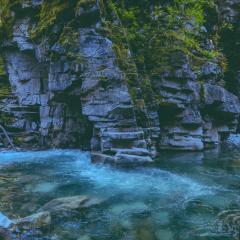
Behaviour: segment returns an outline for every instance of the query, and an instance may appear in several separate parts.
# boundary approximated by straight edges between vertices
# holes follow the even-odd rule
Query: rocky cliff
[[[70,1],[56,0],[49,1],[39,0],[0,0],[0,35],[1,48],[0,71],[0,123],[8,130],[16,145],[23,147],[44,147],[79,148],[91,151],[93,161],[117,163],[150,163],[160,149],[181,150],[200,150],[216,146],[232,132],[236,132],[239,124],[240,104],[239,66],[238,57],[240,52],[238,36],[239,32],[238,23],[240,1],[197,1],[193,0],[181,1],[174,0],[156,1],[134,1],[74,0]],[[2,135],[2,143],[2,147],[6,142]]]

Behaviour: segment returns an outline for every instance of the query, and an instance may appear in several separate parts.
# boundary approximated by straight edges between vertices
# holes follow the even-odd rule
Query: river
[[[119,168],[103,165],[90,164],[89,153],[76,150],[55,150],[36,152],[10,152],[0,153],[0,211],[11,219],[21,218],[36,213],[40,207],[55,198],[71,196],[84,195],[92,196],[102,200],[101,204],[82,211],[78,216],[54,219],[49,228],[36,237],[29,236],[35,232],[20,232],[21,239],[68,240],[228,240],[239,239],[239,232],[237,228],[225,227],[219,222],[219,216],[223,211],[240,210],[240,148],[224,146],[221,149],[196,153],[161,153],[155,164],[147,167]]]

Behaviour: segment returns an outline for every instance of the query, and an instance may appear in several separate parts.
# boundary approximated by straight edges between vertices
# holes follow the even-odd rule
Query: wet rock
[[[40,212],[49,212],[52,214],[60,214],[64,216],[74,212],[77,212],[81,210],[82,209],[89,208],[98,205],[102,202],[100,199],[90,197],[90,196],[79,195],[79,196],[68,197],[60,198],[55,199],[46,204],[37,211]]]
[[[0,226],[0,239],[3,240],[15,240],[17,239],[13,237],[9,230],[8,230],[4,228],[1,228]]]
[[[147,156],[143,156],[133,155],[119,153],[117,154],[116,155],[116,161],[114,161],[118,164],[134,164],[139,165],[148,163],[152,163],[153,161],[151,157]]]
[[[203,133],[202,128],[186,129],[188,128],[182,127],[170,127],[165,129],[162,134],[160,142],[160,148],[165,149],[187,150],[196,151],[203,150],[204,146],[204,144],[202,140]]]
[[[123,203],[124,204],[117,204],[113,205],[110,209],[111,214],[112,214],[116,217],[127,215],[135,213],[143,213],[148,211],[149,209],[147,205],[142,202],[134,202],[136,203],[131,203],[127,204]]]
[[[120,154],[134,155],[139,156],[147,156],[149,155],[149,151],[147,149],[143,148],[136,148],[126,149],[122,149],[112,148],[112,151]]]
[[[106,154],[102,154],[98,152],[92,152],[91,155],[91,159],[93,163],[103,163],[114,164],[115,162],[115,158],[114,156],[110,156]]]
[[[224,113],[230,115],[236,115],[240,113],[240,105],[238,97],[227,91],[223,88],[219,86],[215,86],[208,84],[204,84],[203,87],[204,97],[204,101],[207,106],[214,106],[216,112]]]
[[[31,230],[33,227],[36,228],[42,229],[50,226],[51,224],[51,215],[49,212],[45,211],[44,212],[40,212],[27,217],[15,220],[14,221],[13,229],[26,230]]]
[[[24,138],[23,137],[23,142],[26,143],[34,142],[36,140],[34,136],[29,136]]]

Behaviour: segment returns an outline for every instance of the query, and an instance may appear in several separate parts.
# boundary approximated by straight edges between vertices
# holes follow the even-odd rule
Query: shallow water
[[[100,199],[104,202],[96,207],[92,207],[87,210],[82,210],[81,214],[61,221],[61,216],[41,237],[32,239],[73,240],[197,240],[224,240],[237,239],[237,233],[219,230],[217,215],[224,210],[235,209],[240,209],[240,149],[224,147],[220,150],[201,153],[163,153],[154,166],[134,168],[124,168],[118,169],[108,166],[94,165],[89,162],[89,154],[75,150],[56,150],[40,152],[16,152],[0,153],[0,211],[11,219],[23,217],[36,213],[41,206],[53,199],[61,197],[80,195],[89,195]],[[28,239],[26,233],[21,233],[23,239]]]

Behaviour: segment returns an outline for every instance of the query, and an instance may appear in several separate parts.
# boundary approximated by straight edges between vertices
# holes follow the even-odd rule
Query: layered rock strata
[[[39,11],[42,1],[22,1],[17,8],[11,10],[15,15],[12,38],[2,41],[1,47],[11,90],[6,96],[0,98],[1,103],[1,121],[15,140],[15,144],[24,147],[75,147],[91,151],[93,161],[107,162],[119,164],[130,163],[151,163],[159,149],[178,150],[200,150],[217,145],[231,133],[237,130],[240,108],[240,103],[238,97],[227,90],[222,83],[222,69],[212,61],[205,62],[200,69],[201,81],[197,78],[196,74],[191,68],[187,57],[181,55],[172,64],[172,69],[150,79],[154,93],[160,99],[157,103],[147,104],[140,114],[132,95],[129,83],[129,76],[118,64],[118,57],[114,48],[114,43],[103,30],[103,19],[98,1],[89,1],[88,7],[80,8],[78,12],[75,39],[72,51],[73,57],[68,57],[69,53],[59,41],[51,41],[50,34],[38,42],[33,40],[30,30],[35,23],[34,14]],[[51,29],[51,34],[59,35],[62,27],[56,22]],[[141,80],[137,85],[139,94],[138,101],[144,101],[141,95]],[[128,55],[131,59],[131,50]]]

